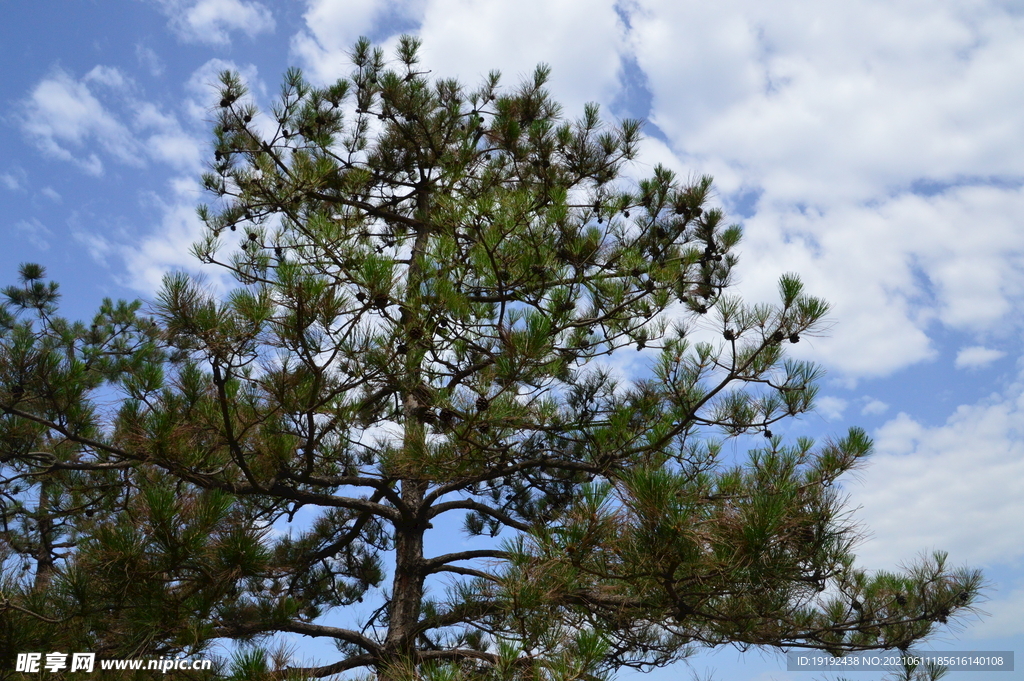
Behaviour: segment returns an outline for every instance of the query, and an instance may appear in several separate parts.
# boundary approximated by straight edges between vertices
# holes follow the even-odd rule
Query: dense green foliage
[[[603,123],[595,106],[568,122],[544,89],[548,70],[506,93],[492,73],[476,91],[419,71],[414,40],[404,39],[393,66],[365,41],[355,47],[353,76],[321,89],[291,71],[271,113],[261,113],[236,75],[224,74],[212,168],[203,180],[217,202],[199,210],[208,230],[194,251],[203,262],[231,273],[237,283],[223,294],[183,274],[170,275],[152,308],[106,303],[91,327],[62,321],[40,268],[23,267],[22,285],[9,288],[0,327],[0,490],[3,506],[0,665],[24,649],[91,649],[109,657],[201,652],[219,637],[250,642],[223,673],[257,679],[279,665],[298,678],[362,669],[383,678],[593,679],[621,667],[666,665],[702,645],[801,647],[840,652],[909,646],[972,605],[980,586],[978,573],[947,569],[940,554],[901,574],[869,574],[854,567],[853,532],[834,481],[861,463],[872,445],[860,429],[829,442],[783,442],[770,427],[812,409],[818,368],[786,357],[785,347],[820,329],[828,305],[804,293],[796,275],[781,276],[777,305],[748,305],[728,292],[742,230],[709,205],[710,178],[680,181],[664,167],[635,184],[620,177],[640,143],[640,122]],[[265,653],[286,632],[334,640],[338,655],[311,665]],[[616,378],[623,355],[647,362],[634,381]],[[745,460],[733,461],[722,445],[729,437],[753,444]],[[472,539],[453,538],[453,518]]]

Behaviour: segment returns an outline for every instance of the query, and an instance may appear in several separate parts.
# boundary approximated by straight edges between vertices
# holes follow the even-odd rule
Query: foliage
[[[212,169],[203,180],[218,202],[199,209],[208,231],[193,250],[204,263],[230,271],[239,284],[222,296],[186,274],[169,275],[147,318],[138,305],[105,303],[91,328],[55,317],[56,289],[36,266],[22,267],[22,287],[9,287],[0,330],[4,663],[25,647],[78,646],[110,656],[198,653],[223,638],[247,643],[224,669],[232,678],[319,677],[362,668],[382,678],[600,679],[624,666],[644,669],[684,658],[696,646],[811,648],[834,652],[907,647],[971,606],[981,583],[977,572],[949,569],[940,553],[901,573],[868,573],[853,566],[854,531],[834,482],[866,458],[872,445],[861,429],[831,441],[783,443],[770,426],[811,410],[819,368],[786,357],[786,346],[820,330],[829,306],[805,293],[795,274],[781,276],[778,303],[749,305],[728,293],[742,230],[709,204],[713,184],[707,176],[681,181],[663,166],[635,184],[620,176],[641,142],[639,121],[606,125],[593,105],[569,123],[545,90],[548,68],[506,93],[494,72],[475,91],[418,70],[416,40],[404,38],[393,66],[365,40],[354,47],[352,77],[319,89],[291,70],[269,116],[259,111],[236,74],[223,74]],[[281,632],[327,638],[338,646],[338,658],[306,667],[265,650]],[[615,378],[623,354],[650,362],[635,381]],[[758,437],[745,460],[733,461],[723,443]],[[452,515],[472,539],[463,548],[451,539]]]

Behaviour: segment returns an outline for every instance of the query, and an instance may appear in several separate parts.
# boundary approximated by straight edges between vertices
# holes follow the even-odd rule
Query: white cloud
[[[154,50],[138,42],[135,47],[136,57],[139,64],[147,69],[152,77],[159,77],[164,73],[165,65]]]
[[[660,161],[681,172],[713,172],[723,194],[752,189],[761,192],[756,214],[748,220],[738,273],[742,291],[753,299],[773,298],[779,272],[799,271],[809,290],[834,304],[829,337],[808,339],[793,350],[849,377],[881,376],[938,356],[930,334],[936,323],[971,332],[990,331],[1021,315],[1024,295],[1024,193],[1019,186],[1024,174],[1024,91],[1017,87],[1017,74],[1024,63],[1024,19],[996,4],[873,0],[843,5],[727,0],[713,5],[646,0],[631,3],[529,2],[516,7],[466,0],[423,0],[400,10],[389,2],[308,0],[305,30],[293,39],[293,50],[321,80],[348,72],[346,53],[357,35],[369,33],[397,12],[406,20],[419,21],[425,66],[439,76],[456,75],[470,83],[490,68],[499,67],[512,82],[542,60],[554,66],[552,89],[571,116],[582,100],[614,101],[624,56],[635,56],[654,100],[650,119],[668,135],[669,146],[652,139],[645,144],[644,164]]]
[[[77,225],[78,217],[77,213],[72,215],[69,221],[71,225],[71,233],[74,240],[83,246],[91,257],[99,264],[109,267],[111,257],[115,251],[115,247],[108,239],[98,232],[85,230]]]
[[[200,143],[195,136],[184,130],[176,117],[137,97],[133,82],[117,69],[100,65],[95,67],[79,80],[59,69],[38,84],[21,104],[19,117],[22,130],[45,154],[74,163],[90,174],[101,175],[104,169],[104,156],[124,164],[139,167],[152,160],[167,164],[177,170],[199,171],[202,154]]]
[[[351,66],[347,55],[358,38],[371,32],[374,23],[392,3],[383,3],[376,0],[307,0],[307,10],[303,16],[307,27],[292,38],[292,51],[304,65],[314,79],[327,82],[347,74]],[[410,8],[421,3],[408,3]]]
[[[848,405],[846,400],[832,396],[826,396],[815,399],[816,412],[828,420],[838,420],[842,418],[845,410]]]
[[[773,299],[778,273],[791,270],[801,275],[808,291],[833,303],[833,327],[827,336],[793,349],[853,376],[883,375],[936,355],[927,330],[935,321],[958,330],[978,332],[1000,329],[1024,312],[1024,240],[1020,216],[1024,214],[1024,190],[991,186],[962,186],[930,197],[903,192],[865,205],[841,201],[820,210],[770,205],[746,221],[746,240],[740,247],[740,290],[754,299]],[[965,230],[967,224],[984,226]]]
[[[251,38],[262,33],[271,32],[275,29],[275,21],[272,12],[261,2],[247,2],[243,0],[157,0],[164,14],[169,18],[171,27],[183,41],[197,42],[215,45],[228,45],[230,41],[230,33],[234,31],[242,32]]]
[[[62,203],[62,198],[60,194],[50,186],[46,186],[39,190],[39,193],[46,198],[58,204]]]
[[[710,5],[656,0],[641,0],[631,9],[629,43],[647,79],[653,100],[651,118],[667,135],[684,168],[715,174],[721,193],[758,190],[757,213],[747,221],[748,238],[740,254],[758,254],[741,262],[740,279],[751,297],[770,298],[780,271],[801,272],[810,290],[834,303],[832,337],[801,345],[797,350],[851,376],[881,375],[936,356],[928,326],[937,322],[962,330],[988,331],[1019,315],[1024,284],[1024,197],[1019,187],[1024,171],[1023,91],[1015,84],[1024,60],[1024,18],[990,3],[867,1],[841,5],[776,0],[762,3],[728,0]]]
[[[0,184],[6,189],[10,191],[20,191],[24,189],[23,183],[25,178],[25,175],[23,171],[17,170],[19,171],[0,173]]]
[[[503,72],[505,86],[513,86],[532,73],[539,62],[552,65],[552,84],[569,117],[578,117],[586,101],[611,101],[618,90],[622,53],[626,48],[626,32],[613,0],[586,2],[546,2],[542,0],[524,0],[515,5],[469,0],[419,0],[412,2],[361,0],[308,0],[305,17],[306,27],[292,39],[292,50],[314,80],[329,81],[345,75],[352,69],[347,55],[358,37],[373,34],[376,27],[384,23],[419,24],[416,32],[423,41],[422,65],[440,77],[456,77],[473,87],[491,70],[497,69]],[[395,44],[394,36],[380,44],[387,50]]]
[[[102,65],[97,65],[86,74],[83,79],[84,82],[94,82],[105,86],[115,91],[124,91],[132,86],[130,79],[125,76],[119,69]]]
[[[168,192],[161,194],[151,193],[144,195],[145,208],[157,218],[142,237],[136,232],[91,230],[74,223],[72,232],[75,239],[85,247],[93,259],[107,267],[122,265],[124,274],[115,275],[121,285],[131,288],[151,297],[159,290],[164,274],[174,270],[183,270],[205,275],[215,290],[225,291],[230,277],[222,268],[204,268],[191,253],[191,247],[202,236],[204,227],[196,214],[195,207],[203,196],[203,190],[192,177],[182,176],[172,178],[168,184]]]
[[[424,42],[424,64],[439,74],[456,76],[473,86],[492,69],[502,70],[505,86],[518,84],[521,78],[530,76],[539,62],[552,66],[551,89],[565,108],[564,114],[571,119],[582,115],[582,107],[587,101],[611,102],[619,88],[623,53],[626,48],[626,31],[613,0],[595,0],[591,2],[547,2],[543,0],[523,0],[512,6],[501,3],[460,0],[430,0],[424,8],[420,35]]]
[[[48,238],[52,236],[52,232],[36,218],[18,221],[14,226],[16,232],[39,250],[44,251],[48,250],[50,246]]]
[[[1024,140],[1024,130],[1012,124],[1024,104],[1024,93],[1012,85],[1024,58],[1021,18],[990,6],[967,14],[960,3],[871,1],[813,6],[789,0],[753,4],[737,0],[709,5],[646,0],[634,15],[634,41],[640,63],[650,79],[655,100],[655,120],[684,151],[730,168],[722,179],[755,178],[772,199],[813,203],[874,197],[877,191],[919,178],[950,179],[964,175],[1020,174],[1024,163],[1012,149]]]
[[[97,98],[90,89],[86,80],[109,85],[116,80],[116,70],[94,70],[82,81],[78,81],[65,71],[58,70],[40,82],[21,105],[20,127],[44,153],[77,164],[89,174],[100,175],[103,171],[103,164],[96,152],[84,150],[87,145],[94,145],[106,154],[110,155],[125,163],[139,166],[141,150],[129,129],[116,118]]]
[[[879,415],[887,411],[890,406],[886,403],[877,399],[865,397],[865,403],[861,410],[861,415]]]
[[[874,535],[858,551],[866,567],[891,567],[921,551],[948,550],[953,562],[980,566],[1017,561],[1024,556],[1024,528],[1019,521],[1024,515],[1024,444],[1018,436],[1024,427],[1024,393],[1018,384],[1009,393],[974,404],[960,406],[943,426],[931,427],[920,424],[902,412],[876,431],[876,453],[854,483],[848,483],[854,505],[862,507],[857,516]]]
[[[181,126],[176,117],[162,112],[153,103],[139,102],[135,104],[134,127],[141,136],[145,136],[144,146],[149,156],[155,160],[163,162],[178,170],[188,170],[199,171],[203,157],[202,145],[197,137],[185,131]]]
[[[193,271],[198,271],[198,263],[189,250],[201,235],[203,226],[195,214],[194,194],[191,200],[181,200],[170,203],[160,202],[161,217],[158,226],[135,245],[122,247],[121,252],[128,273],[125,284],[149,295],[154,294],[159,288],[164,275],[170,271],[179,269]]]
[[[971,346],[962,348],[958,353],[955,362],[956,368],[961,369],[967,368],[969,369],[982,368],[1005,356],[1005,352],[981,346]]]

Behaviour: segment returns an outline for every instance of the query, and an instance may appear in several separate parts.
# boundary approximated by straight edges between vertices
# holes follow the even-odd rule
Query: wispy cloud
[[[888,410],[889,406],[888,404],[875,398],[865,397],[864,400],[865,402],[861,410],[861,415],[879,415],[884,413]]]
[[[1024,238],[1019,217],[1024,209],[1024,128],[1019,123],[1024,96],[1009,65],[1024,65],[1024,21],[995,4],[968,17],[956,3],[908,4],[870,0],[846,5],[817,5],[809,14],[805,4],[787,0],[764,3],[733,1],[712,6],[659,0],[644,0],[630,13],[630,43],[652,95],[652,121],[662,129],[683,165],[713,174],[723,195],[757,189],[757,210],[746,222],[747,241],[739,250],[759,256],[742,262],[742,288],[749,297],[772,298],[779,270],[800,271],[810,291],[833,302],[834,333],[796,350],[850,376],[880,376],[937,356],[930,330],[936,322],[958,330],[978,332],[996,328],[1024,310]]]
[[[141,150],[129,129],[104,106],[90,89],[89,81],[110,85],[124,86],[124,78],[115,70],[98,67],[81,80],[77,80],[64,70],[58,69],[35,86],[21,106],[20,124],[23,131],[45,154],[74,163],[91,175],[103,174],[103,164],[97,150],[130,165],[142,165]]]
[[[816,399],[815,403],[817,412],[823,416],[828,420],[838,420],[842,418],[844,412],[848,405],[847,400],[833,396],[827,396]]]
[[[176,117],[162,111],[154,104],[147,102],[137,102],[134,106],[133,126],[139,135],[145,139],[145,147],[149,156],[155,160],[165,163],[177,170],[199,169],[203,156],[202,144],[197,136],[184,130]]]
[[[148,213],[154,216],[151,224],[141,233],[114,229],[96,230],[80,219],[72,220],[72,235],[96,262],[112,269],[120,284],[152,297],[160,288],[163,277],[170,271],[183,270],[198,274],[203,273],[215,290],[224,291],[230,278],[224,271],[209,272],[191,255],[191,246],[202,237],[204,227],[196,214],[195,207],[205,194],[196,180],[186,176],[177,176],[169,180],[166,191],[145,193],[143,200]]]
[[[25,172],[19,169],[8,172],[0,173],[0,186],[10,191],[21,191],[25,189]]]
[[[860,476],[860,481],[849,485],[854,505],[862,507],[857,516],[874,534],[859,552],[869,567],[891,567],[917,551],[948,550],[954,562],[981,565],[1019,561],[1024,555],[1024,531],[1018,519],[1024,516],[1024,444],[1018,437],[1024,425],[1024,392],[1019,384],[1002,396],[970,405],[961,405],[943,426],[927,427],[903,413],[887,422],[876,433],[876,454]]]
[[[969,346],[961,349],[956,356],[955,363],[956,368],[961,369],[975,369],[984,367],[1005,356],[1005,352],[981,346]]]
[[[60,194],[50,186],[46,186],[39,190],[39,194],[43,196],[53,202],[59,204],[63,202],[63,200]]]
[[[183,128],[177,117],[138,97],[134,83],[120,69],[99,65],[79,80],[60,68],[38,83],[20,105],[19,121],[22,131],[47,155],[76,164],[91,175],[103,175],[105,159],[140,168],[151,161],[163,162],[176,170],[198,170],[201,162],[201,144],[197,136]]]
[[[183,41],[204,43],[212,45],[229,45],[231,32],[240,32],[251,38],[262,33],[272,32],[276,25],[272,12],[263,4],[259,2],[240,0],[156,0],[164,14],[168,17],[171,28]]]
[[[165,67],[163,62],[154,50],[138,42],[135,47],[136,57],[138,63],[146,69],[153,77],[159,77],[164,73]]]
[[[29,220],[21,220],[14,225],[15,232],[22,238],[26,240],[39,250],[44,251],[50,249],[49,238],[53,236],[51,231],[37,219],[33,218]]]

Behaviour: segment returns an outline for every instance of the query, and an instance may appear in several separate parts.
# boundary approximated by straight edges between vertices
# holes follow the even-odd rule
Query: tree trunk
[[[35,556],[37,563],[33,586],[34,592],[42,592],[50,585],[54,568],[54,560],[51,535],[53,530],[52,521],[50,514],[49,486],[47,482],[43,482],[40,486],[39,499],[37,510],[36,525],[38,546]]]
[[[389,612],[388,632],[384,647],[385,658],[378,667],[379,679],[390,680],[400,678],[403,662],[411,662],[415,649],[415,631],[418,623],[424,590],[424,562],[423,548],[424,526],[417,518],[411,522],[395,526],[395,568]],[[416,517],[426,489],[426,483],[421,481],[405,480],[402,487],[402,498]]]
[[[384,658],[378,666],[378,678],[388,681],[396,681],[403,676],[404,665],[413,664],[416,647],[416,629],[419,619],[424,591],[424,568],[423,539],[427,524],[421,511],[428,484],[421,475],[420,465],[425,443],[425,428],[419,417],[424,406],[415,391],[421,383],[420,351],[410,346],[406,352],[402,382],[403,421],[404,428],[402,465],[403,475],[401,493],[405,518],[394,526],[395,554],[395,567],[389,611],[388,632],[384,647]],[[424,227],[418,231],[412,250],[406,281],[406,292],[402,315],[402,332],[409,340],[411,328],[419,324],[419,291],[423,275],[423,258],[429,238],[429,230]],[[418,214],[422,217],[427,213],[427,192],[419,191],[417,197]]]

